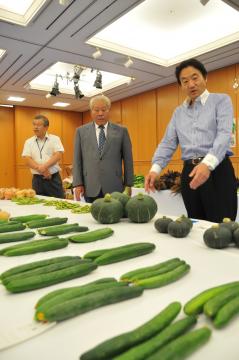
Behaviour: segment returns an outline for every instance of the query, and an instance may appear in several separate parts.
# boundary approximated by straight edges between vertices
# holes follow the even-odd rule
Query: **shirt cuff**
[[[155,163],[156,164],[153,164],[150,170],[150,172],[154,172],[158,174],[162,171],[162,168],[159,166],[161,165],[159,165]]]
[[[218,159],[213,155],[211,154],[207,154],[202,161],[202,163],[203,163],[208,166],[209,170],[211,170],[211,171],[215,169],[219,163]]]

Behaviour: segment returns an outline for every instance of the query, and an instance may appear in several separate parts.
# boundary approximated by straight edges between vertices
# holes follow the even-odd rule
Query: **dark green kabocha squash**
[[[126,209],[126,205],[130,198],[130,196],[128,194],[119,192],[115,192],[111,193],[112,198],[117,200],[120,201],[123,207],[123,217],[127,217],[127,213],[125,207]]]
[[[239,227],[239,224],[236,222],[230,220],[232,219],[228,218],[224,218],[222,222],[221,224],[220,222],[220,226],[224,226],[226,227],[233,232]]]
[[[216,225],[214,225],[208,229],[204,232],[203,237],[205,244],[209,247],[217,249],[227,248],[232,240],[232,234],[231,230],[224,226]]]
[[[186,222],[190,227],[191,230],[193,226],[193,223],[191,219],[184,215],[181,215],[179,219]]]
[[[123,215],[123,207],[121,203],[117,200],[112,198],[110,194],[107,194],[103,197],[105,198],[97,199],[92,203],[91,209],[91,213],[95,220],[96,219],[99,223],[106,224],[110,224],[119,222]]]
[[[173,220],[172,219],[165,216],[162,217],[157,219],[154,223],[154,225],[156,229],[159,233],[168,233],[168,228],[169,222],[170,224]]]
[[[139,223],[145,223],[150,221],[155,215],[157,211],[157,204],[155,200],[150,196],[142,194],[143,193],[138,193],[137,195],[133,197],[127,202],[126,206],[126,210],[128,217],[132,222]]]
[[[170,222],[168,226],[168,234],[169,234],[174,237],[178,238],[182,238],[187,236],[189,233],[191,229],[189,224],[185,221],[180,219],[177,219],[177,220]]]
[[[239,227],[234,231],[232,233],[232,241],[235,243],[236,247],[239,247]]]

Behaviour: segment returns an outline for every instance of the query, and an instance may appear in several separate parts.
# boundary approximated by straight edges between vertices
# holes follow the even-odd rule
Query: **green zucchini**
[[[145,267],[136,269],[121,275],[120,280],[130,282],[131,279],[135,277],[138,277],[152,271],[159,270],[164,267],[171,264],[176,264],[181,261],[180,260],[179,258],[172,258],[172,259],[165,261],[161,263],[155,264],[157,265],[149,266]]]
[[[63,238],[50,238],[52,239],[40,240],[39,240],[25,244],[17,245],[3,249],[0,251],[0,255],[7,256],[16,256],[32,254],[39,252],[43,252],[48,251],[60,249],[65,247],[68,246],[68,240]]]
[[[38,229],[38,233],[41,235],[46,236],[54,236],[66,234],[72,232],[83,232],[88,230],[88,227],[83,226],[79,226],[78,223],[74,223],[74,224],[61,225],[57,226],[53,226],[40,229]]]
[[[2,281],[3,285],[5,285],[12,280],[21,279],[37,275],[54,271],[66,268],[72,266],[76,264],[84,263],[86,260],[81,260],[81,258],[79,257],[74,257],[74,258],[60,262],[61,263],[56,263],[44,266],[27,271],[7,277],[5,277]]]
[[[66,292],[66,290],[60,294],[57,295],[45,302],[41,305],[37,307],[35,317],[37,320],[39,312],[40,313],[45,313],[45,311],[51,307],[53,307],[64,303],[70,300],[77,298],[93,293],[97,293],[98,291],[103,292],[107,289],[109,289],[113,287],[119,287],[126,286],[128,285],[123,283],[117,282],[110,282],[108,283],[102,283],[84,287],[80,286],[68,289]]]
[[[21,232],[19,233],[14,233],[0,234],[0,244],[4,243],[13,242],[22,241],[27,240],[32,238],[36,235],[35,232]]]
[[[53,218],[44,219],[36,220],[32,220],[25,223],[28,228],[40,228],[45,227],[58,225],[66,223],[68,220],[68,218],[67,217],[63,218],[59,217],[55,217]]]
[[[99,240],[104,239],[112,235],[113,235],[114,231],[110,228],[100,228],[102,229],[98,229],[84,233],[76,235],[73,235],[69,237],[70,242],[83,243],[91,242]]]
[[[48,216],[49,215],[41,214],[31,214],[33,215],[28,215],[12,217],[8,220],[11,221],[23,223],[25,223],[29,221],[37,220],[41,220],[47,218]]]
[[[39,308],[42,304],[44,304],[54,298],[59,295],[61,295],[66,292],[67,294],[67,292],[80,287],[71,287],[69,288],[65,288],[56,290],[49,293],[45,295],[41,298],[38,301],[35,307],[35,308]],[[103,284],[115,283],[118,281],[114,278],[102,278],[95,281],[79,286],[83,289],[85,289],[87,288],[95,285],[105,283]]]
[[[181,309],[181,304],[178,302],[174,302],[170,304],[154,317],[142,325],[131,331],[124,333],[112,338],[105,341],[96,346],[85,353],[79,358],[82,360],[105,360],[112,359],[116,356],[139,344],[140,344],[149,339],[156,334],[168,326],[177,316]]]
[[[24,224],[20,223],[15,223],[13,224],[8,224],[4,225],[6,224],[0,226],[0,233],[11,232],[23,230],[27,227]]]
[[[45,322],[52,322],[65,320],[103,306],[115,303],[129,299],[139,296],[143,293],[143,289],[138,287],[134,287],[122,286],[123,287],[118,287],[107,289],[89,294],[81,297],[72,299],[54,306],[50,306],[49,308],[45,308],[44,312],[37,312],[37,320]]]
[[[151,289],[167,285],[177,280],[186,274],[190,270],[190,266],[187,264],[183,264],[172,270],[166,273],[162,274],[152,277],[140,280],[135,281],[134,283],[138,286],[142,287],[145,289]]]
[[[217,313],[215,318],[213,321],[214,326],[217,328],[221,328],[227,325],[231,319],[239,313],[239,296],[237,296],[232,299],[222,307],[221,307]]]
[[[8,221],[8,219],[0,219],[0,227],[2,224],[6,224]]]
[[[147,360],[156,360],[160,359],[167,360],[184,360],[187,356],[191,354],[201,346],[205,344],[209,339],[211,335],[211,330],[206,327],[202,327],[202,328],[195,330],[189,332],[185,334],[180,336],[167,344],[147,358]]]
[[[51,272],[20,279],[9,281],[6,285],[6,289],[10,292],[14,293],[18,293],[32,290],[41,288],[55,284],[65,281],[80,277],[86,275],[98,267],[92,262],[88,262],[86,263],[78,264],[64,269],[58,270]]]
[[[110,251],[107,252],[96,258],[94,261],[97,265],[106,265],[125,260],[150,253],[151,252],[155,249],[155,245],[151,243],[145,243],[141,242],[143,243],[136,243],[132,244],[126,248],[121,247],[119,248],[115,248]]]
[[[186,262],[182,260],[181,261],[175,262],[170,263],[162,267],[157,270],[145,272],[144,274],[142,273],[141,273],[138,275],[133,276],[130,281],[132,283],[136,282],[140,280],[151,278],[168,272],[173,270],[177,268],[181,265],[187,264],[186,263]]]
[[[203,308],[203,312],[209,317],[213,318],[217,313],[223,305],[224,305],[229,301],[234,298],[234,297],[239,296],[239,285],[237,288],[236,286],[231,288],[230,288],[215,296],[207,302],[205,304]]]
[[[196,324],[197,320],[195,316],[190,316],[185,318],[167,326],[164,330],[159,332],[148,340],[139,345],[135,346],[122,354],[114,358],[114,360],[143,360],[167,344],[171,341],[185,333],[191,327]]]
[[[29,271],[37,268],[46,266],[52,264],[58,263],[69,260],[76,257],[72,256],[62,256],[60,257],[56,257],[38,261],[32,262],[22,265],[17,266],[5,271],[0,275],[0,279],[4,279],[11,276]]]
[[[191,299],[185,304],[184,309],[185,314],[190,315],[195,315],[203,312],[203,308],[205,303],[215,296],[227,289],[239,285],[239,281],[235,281],[235,282],[228,283],[211,288],[208,289],[200,293]]]

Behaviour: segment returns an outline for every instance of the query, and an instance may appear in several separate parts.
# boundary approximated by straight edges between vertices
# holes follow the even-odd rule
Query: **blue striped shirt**
[[[206,156],[216,160],[216,165],[222,161],[227,151],[229,151],[233,120],[233,109],[231,100],[229,96],[225,94],[209,93],[206,89],[205,92],[194,101],[192,106],[186,101],[181,105],[177,107],[166,130],[166,132],[161,142],[158,146],[153,156],[152,163],[159,165],[162,170],[169,162],[178,145],[180,145],[182,153],[182,160],[186,160]]]

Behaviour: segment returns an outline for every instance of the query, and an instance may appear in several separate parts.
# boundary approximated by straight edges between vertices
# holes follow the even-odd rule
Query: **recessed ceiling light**
[[[7,100],[17,102],[21,102],[25,100],[25,98],[19,97],[11,96],[7,98]]]
[[[14,106],[12,105],[8,104],[10,105],[4,104],[0,104],[0,107],[5,107],[12,108]]]
[[[70,105],[69,103],[59,102],[57,102],[53,104],[53,106],[64,107],[66,107]]]
[[[0,49],[0,58],[3,56],[6,51],[7,50]]]

